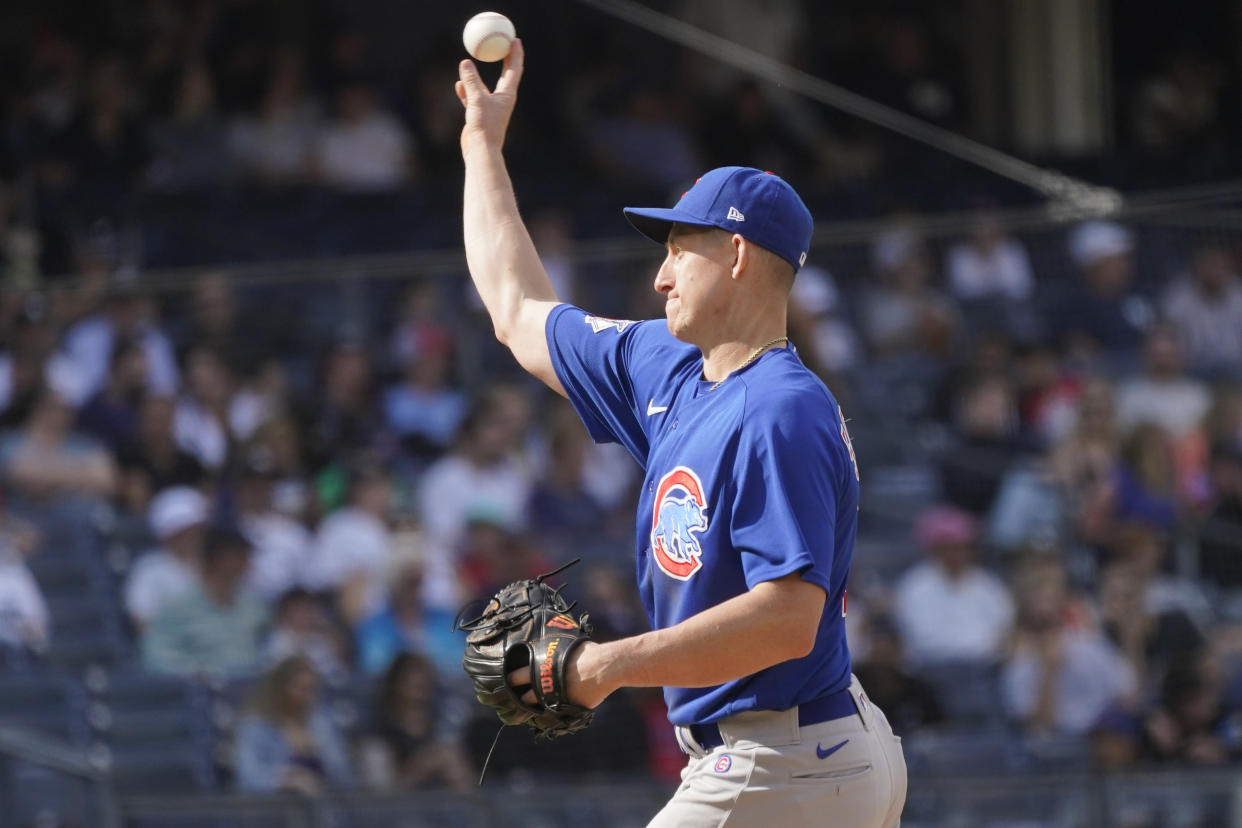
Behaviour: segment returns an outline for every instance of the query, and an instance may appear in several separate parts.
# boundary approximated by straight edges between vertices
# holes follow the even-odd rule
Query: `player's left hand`
[[[597,665],[601,647],[598,642],[586,641],[577,647],[567,663],[566,676],[567,694],[571,702],[588,709],[595,709],[615,688],[608,688],[603,682],[591,677],[599,674],[593,665]],[[509,684],[516,690],[530,686],[530,672],[528,668],[521,668],[510,672],[507,677]],[[522,701],[532,706],[538,702],[533,689],[528,689],[522,695]]]

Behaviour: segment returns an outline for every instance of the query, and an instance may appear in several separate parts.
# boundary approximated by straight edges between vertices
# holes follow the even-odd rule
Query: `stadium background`
[[[462,600],[575,556],[586,562],[565,575],[605,637],[642,629],[630,568],[634,468],[627,456],[592,446],[566,406],[523,376],[496,342],[467,281],[460,246],[459,104],[451,93],[463,21],[481,8],[448,3],[119,0],[95,4],[8,2],[0,16],[0,477],[0,825],[641,825],[668,793],[680,764],[657,693],[619,693],[587,734],[544,746],[505,732],[482,790],[473,783],[494,730],[464,689],[450,619]],[[507,153],[524,213],[561,296],[607,316],[642,318],[661,313],[649,284],[660,254],[628,230],[620,205],[669,202],[710,165],[744,163],[779,171],[801,190],[818,221],[813,252],[795,291],[790,328],[803,356],[841,397],[859,457],[863,492],[849,616],[858,674],[904,738],[912,779],[905,826],[1218,826],[1242,824],[1242,320],[1238,202],[1242,201],[1242,4],[1223,0],[1144,7],[1104,0],[915,2],[677,1],[649,5],[886,105],[1127,196],[1110,215],[1060,201],[566,0],[494,3],[515,21],[530,56]]]

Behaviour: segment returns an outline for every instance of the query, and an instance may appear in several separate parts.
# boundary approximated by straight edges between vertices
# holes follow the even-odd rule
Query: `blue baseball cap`
[[[808,209],[792,187],[777,175],[752,168],[731,166],[714,169],[704,174],[673,208],[623,208],[627,219],[640,232],[663,246],[673,223],[719,228],[739,235],[775,253],[790,263],[796,270],[805,263],[813,228],[813,221]]]

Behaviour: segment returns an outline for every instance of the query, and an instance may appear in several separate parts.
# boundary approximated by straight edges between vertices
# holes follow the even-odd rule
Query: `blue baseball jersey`
[[[702,376],[702,356],[698,348],[673,338],[663,320],[636,322],[601,318],[564,303],[551,311],[545,331],[555,372],[594,440],[624,445],[646,471],[637,509],[636,572],[642,600],[653,627],[664,629],[765,582],[794,573],[826,590],[827,599],[812,653],[725,684],[701,688],[665,687],[670,722],[681,725],[708,723],[747,710],[784,710],[849,686],[850,660],[844,627],[845,591],[857,527],[858,475],[850,440],[838,404],[821,381],[805,367],[792,349],[773,349],[714,389]]]

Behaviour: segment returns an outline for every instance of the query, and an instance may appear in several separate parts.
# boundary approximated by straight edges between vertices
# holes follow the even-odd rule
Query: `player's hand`
[[[520,39],[515,38],[494,91],[489,91],[472,60],[463,60],[459,66],[459,79],[455,85],[455,92],[465,108],[465,123],[461,136],[463,156],[477,141],[485,146],[497,148],[502,146],[516,99],[517,90],[524,67],[524,49]]]
[[[584,707],[594,710],[615,688],[609,687],[591,677],[598,675],[593,666],[601,645],[592,641],[585,641],[580,644],[571,656],[567,666],[566,678],[567,692],[570,701]],[[516,690],[520,691],[525,687],[530,687],[531,670],[527,667],[511,671],[507,677],[508,683]],[[525,703],[533,705],[538,702],[533,690],[526,690],[521,697]]]

